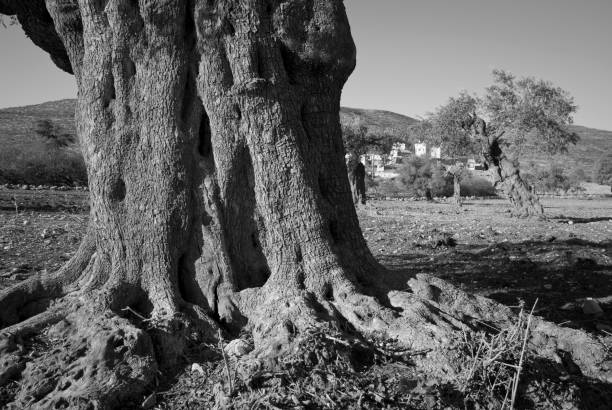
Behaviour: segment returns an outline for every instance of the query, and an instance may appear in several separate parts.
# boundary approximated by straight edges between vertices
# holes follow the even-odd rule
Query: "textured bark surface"
[[[452,176],[453,180],[453,201],[456,205],[460,207],[462,206],[461,195],[461,187],[460,183],[463,176],[464,170],[464,165],[461,163],[457,163],[446,167],[446,175]]]
[[[506,154],[502,149],[500,144],[501,140],[501,135],[491,135],[487,128],[486,123],[483,119],[479,118],[475,116],[470,119],[469,123],[481,144],[481,154],[484,160],[485,166],[489,173],[491,183],[496,187],[500,186],[514,208],[514,215],[522,217],[542,217],[544,213],[542,205],[540,204],[538,196],[530,190],[528,184],[521,178],[518,159]]]
[[[203,325],[203,337],[216,333],[211,318],[232,328],[241,327],[258,305],[274,306],[273,297],[292,298],[311,293],[322,299],[347,286],[379,270],[361,235],[347,179],[339,121],[339,103],[342,86],[355,66],[355,51],[342,1],[136,1],[58,0],[17,2],[2,0],[1,12],[17,15],[26,32],[39,25],[32,39],[51,54],[60,67],[75,74],[78,87],[77,128],[88,170],[91,198],[91,227],[80,251],[60,273],[31,280],[2,293],[4,335],[11,341],[53,325],[69,350],[77,340],[88,339],[79,351],[92,361],[82,366],[95,368],[96,342],[89,339],[97,323],[107,323],[110,338],[155,347],[152,363],[131,363],[135,351],[123,349],[116,365],[71,383],[70,395],[75,399],[100,377],[112,379],[116,367],[126,367],[133,376],[126,381],[136,393],[151,380],[151,374],[180,355],[179,332],[138,332],[123,317],[134,311],[161,330]],[[16,402],[44,406],[65,401],[60,372],[42,382],[43,368],[60,367],[55,354],[36,363]],[[104,407],[114,404],[114,387],[87,395]],[[63,297],[48,310],[50,300]],[[149,346],[138,354],[153,353]]]
[[[354,163],[349,163],[349,179],[354,206],[365,205],[366,203],[366,189],[365,180],[366,172],[365,167],[359,160]]]
[[[77,128],[88,170],[91,198],[91,224],[83,244],[72,260],[56,274],[31,280],[0,293],[2,335],[0,381],[23,377],[14,405],[18,407],[117,407],[129,397],[138,397],[154,382],[156,374],[174,366],[188,343],[212,339],[220,326],[231,331],[250,330],[256,342],[251,359],[290,354],[295,335],[315,327],[339,334],[386,335],[411,349],[432,351],[414,364],[446,378],[453,378],[451,346],[462,331],[474,330],[482,320],[502,326],[510,321],[511,312],[486,299],[472,297],[435,278],[419,276],[409,282],[410,291],[390,290],[360,231],[347,176],[339,121],[340,93],[355,64],[355,50],[343,4],[341,0],[146,1],[52,0],[17,3],[1,0],[24,21],[48,10],[78,83]],[[538,331],[548,346],[563,342],[586,373],[597,376],[603,348],[583,334],[544,325]],[[56,347],[35,359],[19,356],[19,340],[41,331]],[[588,342],[588,355],[578,348]]]
[[[460,206],[462,205],[461,198],[461,192],[460,179],[458,175],[453,175],[453,199],[456,205]]]

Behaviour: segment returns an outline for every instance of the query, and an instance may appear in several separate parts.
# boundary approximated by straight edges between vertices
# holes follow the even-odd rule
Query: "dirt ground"
[[[595,325],[612,325],[610,312],[605,312],[604,318],[596,323],[589,317],[584,315],[580,307],[583,298],[598,298],[603,305],[612,303],[612,199],[591,200],[547,199],[543,201],[548,219],[543,221],[510,217],[510,206],[502,200],[467,201],[460,210],[450,204],[442,203],[383,201],[373,202],[368,209],[360,211],[361,226],[375,256],[391,271],[390,275],[403,282],[408,273],[428,273],[449,281],[467,291],[483,295],[510,306],[516,306],[521,300],[530,307],[538,300],[536,311],[538,315],[566,326],[579,327],[593,330]],[[455,246],[444,246],[443,241],[451,236]]]
[[[461,209],[443,202],[407,201],[374,201],[358,211],[363,232],[375,256],[388,268],[387,281],[394,289],[406,289],[406,279],[415,273],[428,273],[445,279],[466,290],[487,296],[509,306],[533,306],[537,299],[536,314],[561,325],[583,329],[608,341],[612,335],[612,198],[598,200],[543,200],[548,220],[517,219],[510,216],[508,204],[502,200],[467,201]],[[77,248],[87,222],[86,210],[74,204],[83,202],[82,192],[77,199],[66,196],[67,206],[61,206],[62,199],[56,199],[56,210],[32,210],[27,201],[22,201],[16,211],[7,206],[0,210],[0,288],[5,288],[43,270],[52,271],[68,260]],[[193,371],[189,359],[185,364],[185,371],[160,387],[157,398],[159,408],[208,408],[214,401],[211,391],[218,388],[210,384],[214,377],[200,377],[223,373],[223,366],[218,355],[200,359],[216,363]],[[415,382],[409,389],[426,392],[406,401],[393,401],[385,387],[384,377],[397,377],[399,370],[392,366],[406,366],[394,362],[377,374],[373,381],[366,371],[361,378],[347,377],[351,384],[356,382],[354,396],[347,395],[349,402],[359,401],[364,408],[456,408],[440,404],[445,387],[436,388],[436,400],[427,397],[430,386]],[[334,408],[342,396],[331,394],[328,406],[319,392],[303,393],[289,395],[294,403],[262,401],[256,408]],[[604,397],[612,397],[612,387],[606,384],[591,385],[579,395],[600,394]],[[582,308],[585,298],[596,298],[604,313],[597,316],[586,314]],[[610,408],[610,402],[592,398],[577,408]],[[551,403],[561,403],[564,399],[559,395],[554,401],[531,402],[523,408],[554,408]],[[555,385],[557,390],[580,389],[581,381],[570,385]],[[379,393],[362,395],[372,388]],[[33,207],[40,209],[39,197]],[[277,390],[281,387],[273,385],[268,389]],[[335,369],[335,378],[343,379]]]

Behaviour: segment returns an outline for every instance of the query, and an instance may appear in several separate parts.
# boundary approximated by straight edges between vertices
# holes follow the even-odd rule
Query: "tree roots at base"
[[[305,290],[294,294],[282,293],[268,287],[249,289],[233,295],[234,306],[247,320],[247,327],[254,339],[254,349],[239,359],[236,368],[242,380],[251,383],[263,372],[274,370],[278,363],[290,360],[310,360],[301,349],[307,335],[321,333],[334,343],[352,347],[347,354],[370,340],[382,340],[395,345],[395,352],[409,356],[417,373],[452,383],[466,370],[461,344],[467,335],[483,332],[493,333],[512,325],[517,316],[508,308],[486,298],[470,295],[437,278],[423,274],[409,281],[410,292],[392,291],[378,297],[365,296],[346,286],[320,298]],[[184,310],[187,314],[177,313],[165,318],[146,318],[130,308],[116,313],[91,298],[69,295],[51,305],[48,310],[7,328],[2,332],[0,378],[2,384],[19,378],[22,383],[11,404],[16,408],[116,408],[135,398],[143,398],[153,387],[159,374],[172,370],[160,367],[160,363],[178,365],[188,341],[201,343],[217,333],[217,325],[199,308],[185,303]],[[550,360],[566,357],[586,376],[611,383],[612,369],[604,347],[584,332],[560,327],[533,317],[528,349],[540,358]],[[46,346],[34,352],[23,347],[32,335],[39,335]]]

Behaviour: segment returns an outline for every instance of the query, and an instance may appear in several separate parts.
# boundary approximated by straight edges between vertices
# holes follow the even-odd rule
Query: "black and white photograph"
[[[612,410],[612,0],[0,0],[0,409],[151,410],[197,409],[264,410],[368,409],[511,410]]]

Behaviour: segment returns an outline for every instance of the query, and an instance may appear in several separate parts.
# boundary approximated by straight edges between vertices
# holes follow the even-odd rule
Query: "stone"
[[[224,349],[225,353],[230,356],[239,357],[244,356],[254,349],[253,348],[252,344],[242,339],[234,339],[227,344]]]
[[[604,313],[597,301],[591,298],[588,298],[588,299],[584,301],[583,306],[582,304],[583,313],[587,315],[600,316]]]

